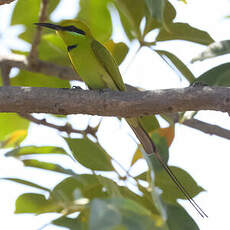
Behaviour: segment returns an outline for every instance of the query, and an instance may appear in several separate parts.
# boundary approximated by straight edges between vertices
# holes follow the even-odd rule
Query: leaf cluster
[[[87,126],[86,130],[75,130],[75,133],[79,133],[80,138],[72,138],[68,130],[73,130],[68,116],[52,116],[58,123],[64,121],[67,135],[61,135],[68,148],[62,148],[55,146],[40,146],[24,145],[23,142],[27,136],[30,122],[19,115],[9,114],[0,114],[0,135],[1,147],[7,149],[5,156],[15,158],[24,164],[26,169],[35,168],[64,175],[66,178],[57,184],[54,188],[50,188],[18,178],[2,178],[39,189],[37,193],[24,193],[17,198],[15,206],[15,213],[30,213],[37,214],[53,212],[63,214],[60,218],[53,220],[51,224],[72,229],[123,229],[153,229],[162,230],[189,229],[194,230],[199,228],[177,200],[185,198],[167,176],[157,161],[152,162],[153,171],[148,169],[136,176],[130,173],[139,160],[143,158],[141,146],[138,146],[132,157],[130,165],[125,168],[121,174],[117,167],[123,168],[103,147],[98,140],[97,132],[100,127],[100,123],[95,127]],[[213,85],[229,86],[229,78],[227,78],[229,63],[226,63],[207,72],[197,79],[185,64],[176,56],[168,51],[157,49],[157,44],[174,40],[181,40],[206,45],[213,43],[214,41],[207,32],[200,30],[182,22],[175,22],[176,11],[173,5],[167,0],[79,0],[79,8],[76,17],[85,20],[89,26],[95,38],[106,46],[119,64],[121,64],[131,49],[130,42],[134,40],[138,41],[140,47],[146,46],[166,61],[179,75],[184,77],[191,84],[200,80],[212,78],[216,76],[214,82],[207,81]],[[38,29],[32,24],[39,21],[40,12],[45,1],[39,0],[17,0],[11,19],[11,25],[24,25],[24,30],[18,37],[29,44],[33,44],[35,34]],[[175,129],[174,124],[170,118],[163,116],[168,122],[168,128],[160,128],[157,116],[146,116],[141,118],[141,123],[157,145],[160,153],[167,163],[169,156],[169,147],[174,139]],[[66,66],[70,65],[63,43],[56,35],[44,30],[38,46],[38,59]],[[34,73],[20,69],[16,75],[10,79],[10,85],[15,86],[46,87],[67,88],[71,87],[69,81],[38,73]],[[200,193],[204,189],[197,185],[191,176],[181,168],[170,166],[172,170],[183,184],[188,186],[192,197]],[[118,13],[120,21],[128,42],[115,42],[112,35],[115,27],[111,14],[114,10]],[[76,167],[65,168],[60,164],[49,161],[42,161],[40,156],[56,156],[61,155],[72,160]],[[60,0],[51,0],[47,2],[46,21],[52,23],[52,14],[59,6]],[[78,164],[88,169],[88,173],[83,174],[78,171]],[[12,50],[12,52],[23,55],[30,55],[28,51]],[[180,116],[182,122],[185,118],[183,112]],[[69,215],[73,213],[77,214],[75,218]],[[156,36],[150,35],[154,31]],[[145,40],[148,34],[148,41]]]

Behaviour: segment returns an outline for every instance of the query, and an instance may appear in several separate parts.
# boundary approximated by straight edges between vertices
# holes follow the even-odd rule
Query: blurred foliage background
[[[46,115],[41,119],[33,115],[26,115],[3,113],[0,116],[0,133],[1,147],[4,151],[5,157],[12,157],[21,162],[26,168],[36,168],[63,175],[64,180],[57,180],[55,186],[45,186],[35,182],[36,178],[31,181],[18,178],[16,173],[14,177],[4,179],[35,188],[38,192],[21,194],[15,202],[15,214],[24,213],[41,214],[54,212],[59,215],[49,224],[70,229],[123,229],[193,230],[199,229],[196,223],[182,206],[178,203],[178,199],[185,199],[159,165],[157,161],[153,163],[154,178],[150,169],[146,167],[146,171],[141,170],[137,176],[129,172],[142,157],[142,147],[138,145],[132,154],[130,164],[125,168],[103,148],[103,144],[98,141],[98,132],[102,120],[100,118],[92,127],[89,122],[85,129],[78,129],[72,125],[73,121],[67,116]],[[191,26],[185,22],[175,22],[177,12],[173,5],[173,1],[159,0],[80,0],[78,13],[73,18],[80,18],[87,22],[94,37],[108,48],[120,66],[121,64],[132,49],[131,42],[135,41],[139,43],[139,48],[146,47],[163,59],[181,76],[190,84],[200,80],[206,84],[226,86],[230,86],[230,78],[228,77],[229,63],[224,64],[210,70],[196,79],[187,66],[174,54],[166,50],[157,49],[159,43],[174,40],[182,40],[204,45],[209,45],[214,42],[211,36],[206,32]],[[38,69],[33,69],[39,59],[40,60],[71,68],[64,45],[60,39],[52,31],[44,30],[41,35],[32,23],[42,21],[54,23],[50,16],[60,4],[61,0],[17,0],[11,18],[11,25],[23,25],[24,31],[17,37],[30,44],[35,52],[18,49],[11,49],[12,53],[27,56],[29,64],[33,70],[19,69],[10,80],[10,86],[50,87],[71,88],[72,82],[40,73]],[[175,129],[174,121],[169,117],[161,115],[163,119],[168,123],[168,127],[161,127],[158,116],[144,116],[143,125],[156,143],[163,158],[168,162],[169,154],[169,148],[174,139]],[[27,131],[32,122],[50,127],[53,123],[53,128],[60,131],[55,135],[59,135],[63,142],[63,147],[58,146],[40,146],[29,144],[25,141],[31,133]],[[171,165],[172,170],[193,197],[204,191],[185,170]],[[201,55],[203,59],[213,56],[221,55],[227,52],[221,48],[213,49],[207,48],[206,55]],[[114,30],[123,30],[128,44],[123,41],[112,41]],[[117,28],[112,22],[112,15],[115,11],[118,14],[122,28]],[[60,155],[70,162],[69,167],[63,166],[61,161],[56,161]],[[181,123],[186,119],[185,112],[178,115]],[[82,171],[79,169],[79,164],[86,169]],[[63,4],[63,12],[68,1]],[[41,173],[40,177],[47,178]],[[35,43],[38,37],[40,42]],[[35,127],[32,132],[37,132]]]

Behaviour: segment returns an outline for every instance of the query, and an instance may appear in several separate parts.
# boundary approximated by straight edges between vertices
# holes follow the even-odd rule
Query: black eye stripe
[[[67,47],[68,52],[70,52],[70,51],[78,46],[76,43],[75,45],[71,45]]]
[[[85,35],[85,32],[83,30],[79,29],[72,25],[70,26],[68,26],[62,27],[62,30],[70,31],[75,32],[79,34]]]

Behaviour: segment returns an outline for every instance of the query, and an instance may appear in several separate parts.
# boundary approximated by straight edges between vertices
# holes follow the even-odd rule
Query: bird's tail
[[[138,139],[142,145],[144,150],[147,154],[149,156],[153,154],[154,154],[156,158],[157,158],[161,165],[176,185],[178,188],[184,195],[192,205],[202,217],[208,217],[206,214],[193,199],[191,196],[177,178],[167,164],[162,158],[160,154],[158,152],[156,146],[151,138],[148,134],[144,129],[138,119],[139,118],[126,118],[127,123],[128,123]]]

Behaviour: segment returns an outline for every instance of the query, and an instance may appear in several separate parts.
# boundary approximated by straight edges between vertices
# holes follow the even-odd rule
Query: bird
[[[59,24],[55,24],[42,22],[33,24],[41,27],[45,27],[56,31],[57,35],[63,40],[67,50],[70,61],[74,70],[78,74],[88,87],[89,89],[96,90],[108,89],[118,91],[126,91],[126,87],[124,83],[117,64],[111,53],[106,49],[107,48],[94,38],[88,26],[84,21],[77,19],[73,20],[64,20]],[[179,189],[202,217],[207,217],[206,213],[205,213],[193,199],[168,166],[159,153],[152,139],[142,126],[140,121],[141,117],[135,117],[133,118],[126,118],[126,120],[129,125],[142,145],[148,157],[155,156],[159,161],[162,166]]]

